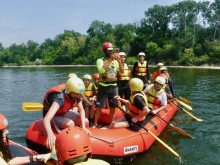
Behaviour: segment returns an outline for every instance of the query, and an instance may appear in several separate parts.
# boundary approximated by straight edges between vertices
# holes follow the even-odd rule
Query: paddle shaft
[[[192,110],[192,107],[179,100],[176,98],[177,102],[181,104],[183,106],[190,110]]]
[[[204,121],[201,119],[196,117],[184,109],[175,103],[173,102],[171,103],[176,104],[174,105],[178,106],[178,108],[182,109],[182,110],[193,118],[198,121]]]
[[[193,137],[181,129],[175,126],[167,121],[161,117],[159,116],[161,115],[156,114],[155,115],[165,122],[178,132],[187,137],[193,138],[195,137]]]
[[[176,152],[170,147],[166,144],[159,138],[150,131],[144,127],[144,126],[137,122],[138,123],[133,123],[139,125],[141,127],[152,136],[158,141],[171,152],[176,156],[179,157],[179,154]],[[120,107],[111,100],[108,100],[111,102],[123,112],[129,116],[131,116],[127,113]]]

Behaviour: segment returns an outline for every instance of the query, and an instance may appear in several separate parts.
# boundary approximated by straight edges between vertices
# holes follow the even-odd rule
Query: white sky
[[[109,1],[103,0],[33,0],[0,0],[0,41],[3,45],[3,47],[8,47],[14,43],[18,45],[22,43],[26,44],[28,40],[32,40],[41,44],[45,39],[49,38],[54,39],[55,36],[64,32],[64,30],[73,30],[83,34],[87,34],[86,32],[94,20],[103,21],[106,23],[115,24],[123,24],[132,23],[135,21],[140,21],[144,16],[144,12],[150,7],[152,7],[157,4],[162,6],[174,4],[180,2],[180,0],[113,0]],[[215,0],[208,0],[212,2]]]

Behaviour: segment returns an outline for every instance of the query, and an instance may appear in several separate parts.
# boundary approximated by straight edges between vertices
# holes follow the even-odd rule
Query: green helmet
[[[69,94],[70,92],[79,93],[83,93],[85,90],[85,86],[83,82],[80,78],[76,77],[71,77],[67,80],[66,85],[66,93]]]
[[[138,78],[132,78],[129,82],[130,88],[132,92],[135,91],[142,91],[144,85],[142,80]]]

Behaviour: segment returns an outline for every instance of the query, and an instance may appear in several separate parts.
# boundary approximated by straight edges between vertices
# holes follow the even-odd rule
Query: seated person
[[[161,77],[165,77],[164,78],[166,81],[166,83],[163,88],[164,88],[165,92],[166,92],[167,98],[168,100],[173,98],[173,96],[169,87],[168,82],[168,77],[164,74],[160,74]]]
[[[128,127],[132,130],[137,131],[141,129],[141,127],[136,124],[137,122],[144,126],[147,123],[146,116],[150,111],[148,107],[147,99],[145,94],[142,91],[144,85],[142,80],[138,78],[133,78],[129,81],[129,85],[131,90],[131,94],[130,101],[124,99],[119,96],[115,96],[115,100],[116,99],[124,103],[128,109],[130,113],[131,114],[126,114],[115,120],[113,122],[110,126],[110,128],[119,128]]]
[[[152,110],[151,113],[156,114],[160,111],[165,109],[167,105],[167,96],[163,88],[166,82],[164,78],[160,76],[159,76],[155,79],[154,84],[149,85],[145,88],[143,92],[146,94],[148,103],[148,108],[150,108]]]
[[[168,84],[171,92],[174,98],[175,94],[174,89],[174,85],[173,81],[170,76],[168,72],[168,69],[166,67],[162,67],[160,70],[161,74],[165,74],[168,79]]]
[[[160,73],[160,68],[164,66],[163,63],[158,63],[157,65],[157,69],[152,75],[152,82],[154,82],[157,76],[158,76],[162,73]]]

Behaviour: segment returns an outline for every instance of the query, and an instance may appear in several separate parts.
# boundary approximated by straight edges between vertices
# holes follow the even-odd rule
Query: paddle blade
[[[32,112],[41,111],[43,108],[44,107],[43,104],[35,102],[24,102],[22,105],[22,110],[26,112]]]
[[[179,157],[181,156],[170,147],[160,139],[150,131],[148,130],[149,135],[150,134],[158,141],[171,152],[176,156]]]
[[[187,111],[185,109],[181,108],[182,110],[193,118],[198,121],[202,122],[203,120],[199,118],[196,117]]]
[[[178,132],[183,135],[187,137],[193,138],[194,140],[194,137],[193,137],[181,129],[177,127],[170,123],[170,126]]]
[[[192,102],[185,98],[179,96],[179,99],[185,103],[189,105],[192,105]]]
[[[176,99],[178,103],[179,103],[183,106],[190,110],[192,110],[192,107],[177,99]]]

